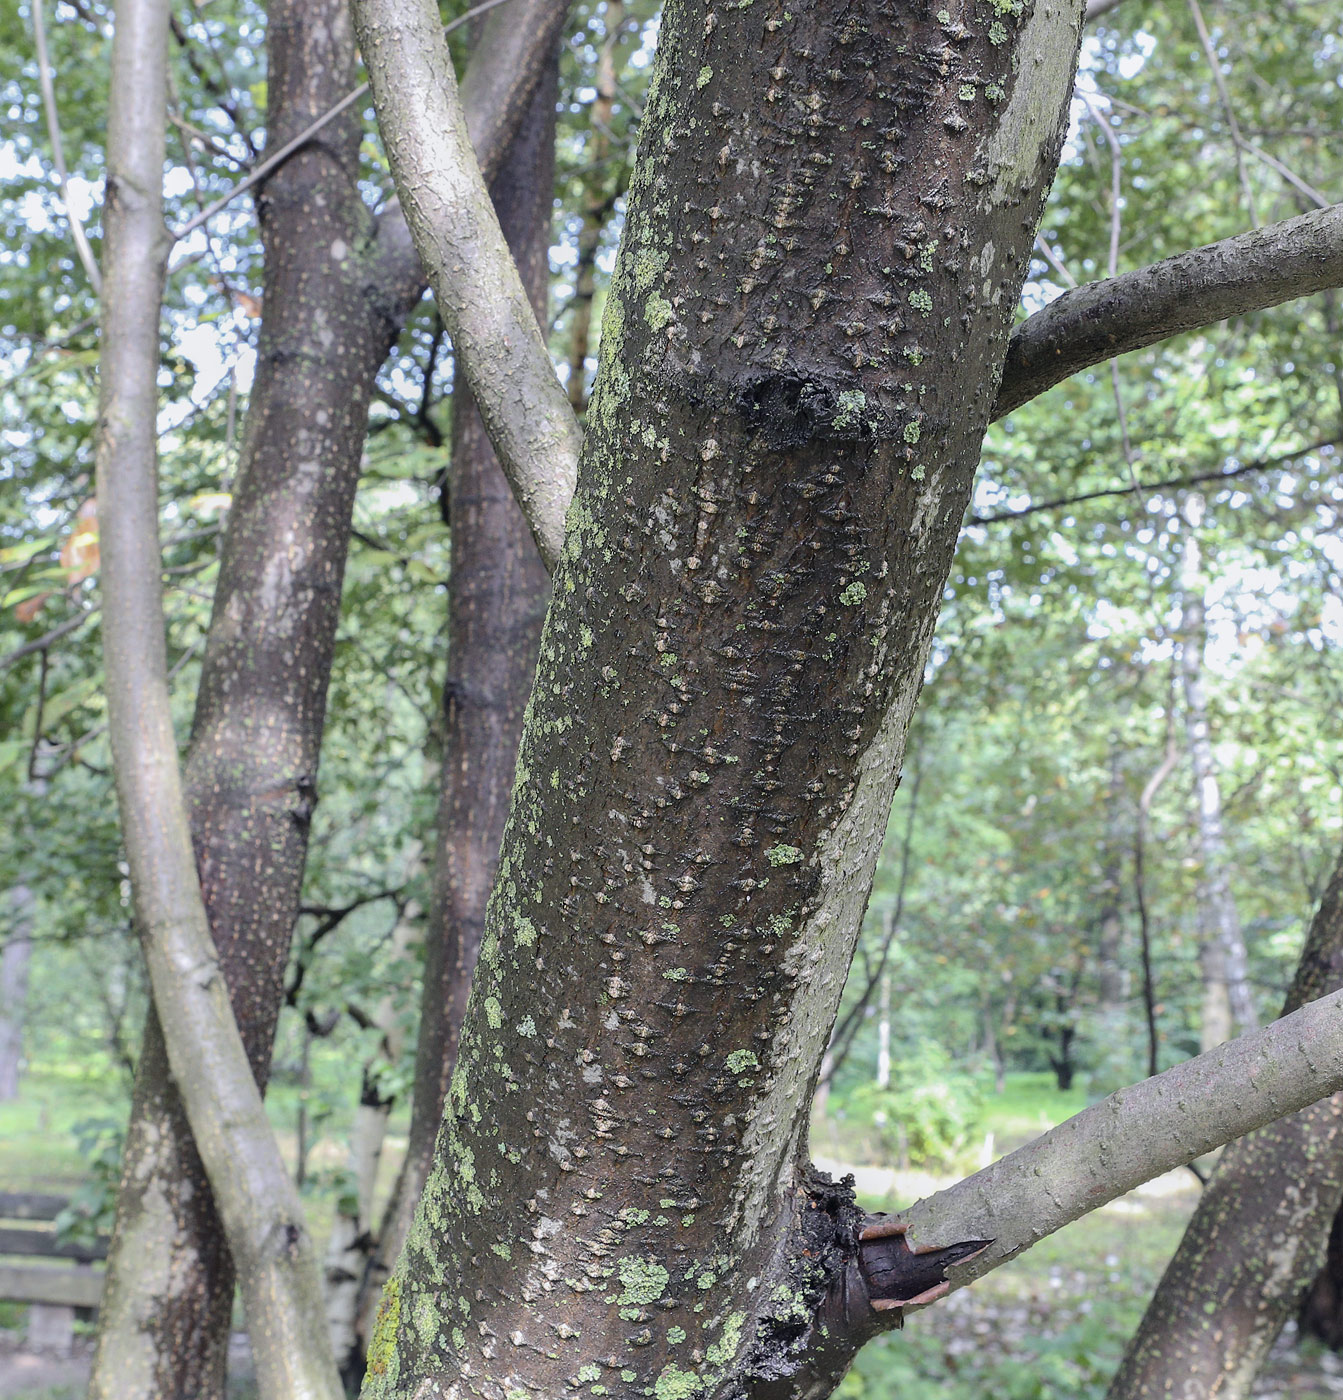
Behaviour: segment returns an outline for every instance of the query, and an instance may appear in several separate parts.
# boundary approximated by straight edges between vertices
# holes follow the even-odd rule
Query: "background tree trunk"
[[[368,1339],[379,1295],[402,1245],[430,1166],[484,923],[515,773],[518,739],[535,669],[541,627],[550,579],[486,434],[460,366],[454,377],[451,472],[448,498],[452,546],[444,759],[441,772],[433,898],[426,934],[425,972],[407,1155],[386,1213],[362,1293],[363,1341]],[[554,176],[558,56],[553,54],[490,193],[538,318],[544,325],[548,296]]]
[[[821,1301],[855,1256],[857,1210],[805,1166],[806,1109],[861,923],[903,746],[1045,189],[1058,154],[1081,13],[1045,0],[1021,17],[938,19],[880,0],[844,7],[796,3],[785,20],[759,6],[712,13],[675,0],[667,6],[618,268],[607,306],[578,492],[543,639],[498,873],[435,1163],[370,1349],[368,1395],[547,1393],[597,1380],[622,1394],[824,1395],[880,1316],[855,1289],[853,1306],[816,1328]]]
[[[1201,558],[1197,535],[1203,514],[1203,498],[1192,492],[1183,512],[1188,526],[1181,562],[1181,675],[1185,701],[1186,733],[1192,769],[1202,871],[1199,887],[1200,955],[1204,992],[1201,1034],[1202,1048],[1206,1050],[1230,1038],[1234,1028],[1243,1031],[1258,1026],[1257,1014],[1248,979],[1245,948],[1230,879],[1216,762],[1212,747],[1203,675],[1206,629]]]
[[[257,1082],[266,1082],[304,865],[350,522],[372,382],[414,297],[372,289],[365,254],[372,225],[356,185],[360,121],[353,111],[284,163],[262,186],[257,201],[266,254],[262,320],[256,374],[225,537],[185,776],[196,861],[219,960]],[[234,1280],[221,1223],[171,1075],[157,1018],[151,1011],[140,1057],[91,1393],[112,1400],[165,1396],[222,1397]],[[354,43],[342,0],[272,0],[268,30],[270,142],[277,146],[301,130],[354,85]]]
[[[1236,1400],[1246,1395],[1268,1351],[1319,1265],[1329,1227],[1343,1195],[1343,1095],[1338,1094],[1234,1142],[1225,1150],[1138,1329],[1109,1392],[1110,1400],[1130,1400],[1157,1394],[1176,1400],[1201,1400],[1208,1396]],[[1341,855],[1311,926],[1283,1015],[1343,984],[1343,859]]]
[[[8,891],[4,900],[5,923],[3,941],[0,945],[0,1103],[18,1098],[22,1064],[25,1010],[29,966],[31,958],[34,896],[28,886],[18,885]]]

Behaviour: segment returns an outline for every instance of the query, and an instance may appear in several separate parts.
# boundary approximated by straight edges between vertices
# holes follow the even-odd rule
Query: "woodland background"
[[[992,428],[950,584],[872,901],[813,1124],[817,1157],[859,1171],[866,1202],[908,1200],[934,1179],[977,1165],[1112,1089],[1199,1051],[1209,882],[1224,871],[1248,951],[1248,980],[1261,1020],[1277,1013],[1308,921],[1336,860],[1343,803],[1343,586],[1342,387],[1339,298],[1329,293],[1161,344],[1070,380]],[[72,1189],[72,1233],[108,1224],[147,992],[130,914],[105,738],[97,618],[98,534],[90,508],[97,306],[71,240],[42,109],[29,1],[0,11],[0,808],[0,1189]],[[322,1242],[350,1198],[349,1137],[362,1087],[372,1082],[391,1113],[379,1191],[393,1178],[414,1061],[418,950],[439,757],[451,543],[441,510],[454,367],[431,301],[423,302],[379,378],[355,515],[306,881],[268,1103]],[[1333,5],[1126,1],[1088,28],[1070,137],[1022,304],[1033,311],[1066,288],[1343,198],[1343,31]],[[866,1397],[1099,1396],[1199,1190],[1187,1172],[1109,1208],[865,1353],[839,1393]],[[164,321],[160,420],[170,655],[181,724],[189,723],[260,312],[257,222],[240,199],[177,248]],[[657,29],[654,4],[576,4],[562,51],[549,342],[576,404],[583,404]],[[180,226],[230,186],[264,128],[263,14],[239,0],[176,7],[167,215]],[[110,24],[102,4],[62,0],[46,16],[71,206],[96,244]],[[1221,850],[1209,848],[1189,752],[1190,697],[1202,689],[1220,797]],[[1264,1393],[1338,1394],[1333,1355],[1283,1346]],[[372,201],[391,192],[368,103],[363,175]],[[21,1327],[21,1308],[0,1304],[0,1327]]]

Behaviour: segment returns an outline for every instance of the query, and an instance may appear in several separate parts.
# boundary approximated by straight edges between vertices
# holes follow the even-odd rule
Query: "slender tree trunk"
[[[461,370],[454,379],[450,504],[452,549],[448,665],[445,692],[445,754],[441,775],[433,898],[427,930],[424,982],[408,1150],[362,1291],[363,1340],[367,1343],[379,1295],[402,1245],[429,1170],[474,969],[514,779],[518,740],[533,676],[550,579],[494,453]],[[492,189],[492,197],[539,321],[544,318],[549,294],[558,55],[537,82],[532,102]]]
[[[368,1395],[553,1394],[594,1381],[621,1395],[824,1395],[883,1315],[856,1276],[858,1211],[806,1165],[806,1110],[857,937],[915,699],[1045,189],[1059,149],[1082,9],[1044,1],[1020,15],[937,17],[887,0],[714,10],[668,3],[620,257],[607,306],[579,485],[542,643],[499,871],[433,1169],[370,1349]],[[832,1283],[853,1273],[855,1290],[817,1325]],[[374,88],[386,113],[391,71]]]
[[[1318,1267],[1343,1189],[1343,1094],[1338,1094],[1234,1142],[1226,1149],[1135,1336],[1109,1392],[1110,1400],[1131,1400],[1156,1394],[1174,1400],[1238,1400],[1246,1395],[1268,1351]],[[1308,935],[1284,1014],[1343,984],[1343,859],[1341,855]]]
[[[1234,1027],[1242,1031],[1258,1026],[1257,1013],[1248,979],[1245,948],[1238,914],[1231,888],[1216,761],[1212,747],[1203,679],[1206,632],[1201,554],[1197,534],[1203,515],[1203,499],[1195,493],[1188,498],[1185,508],[1187,528],[1181,563],[1181,673],[1185,702],[1187,741],[1193,772],[1202,872],[1199,888],[1200,956],[1204,992],[1201,1038],[1205,1050],[1230,1038]]]
[[[350,1135],[348,1169],[353,1189],[345,1191],[338,1202],[324,1268],[324,1287],[331,1348],[348,1386],[361,1375],[357,1325],[361,1285],[374,1240],[374,1193],[394,1098],[387,1096],[379,1085],[379,1070],[397,1064],[403,1052],[404,1038],[397,999],[389,994],[382,999],[370,1021],[381,1033],[378,1044],[362,1071],[359,1101]],[[411,900],[401,912],[391,936],[389,953],[393,964],[405,958],[421,936],[422,906]]]
[[[120,0],[112,49],[107,142],[98,424],[95,457],[101,554],[102,635],[109,738],[136,921],[174,1082],[182,1096],[238,1265],[263,1400],[334,1400],[340,1388],[322,1333],[317,1267],[298,1197],[285,1171],[219,971],[196,868],[170,705],[162,593],[156,446],[160,312],[169,241],[162,219],[168,15],[166,0]],[[132,1335],[127,1363],[143,1364]]]
[[[265,1086],[304,866],[347,543],[372,381],[414,296],[371,289],[366,253],[373,224],[356,187],[360,122],[353,111],[279,168],[260,189],[258,207],[266,253],[263,310],[257,369],[223,551],[185,775],[196,862],[220,964],[257,1082]],[[234,1272],[212,1196],[170,1073],[157,1017],[150,1015],[139,1067],[92,1385],[94,1397],[222,1396]],[[272,0],[268,36],[271,145],[288,140],[354,85],[354,44],[346,9],[338,0]]]
[[[1110,779],[1105,798],[1106,836],[1101,877],[1099,929],[1097,948],[1099,1020],[1104,1034],[1118,1033],[1125,996],[1125,982],[1121,956],[1123,937],[1123,922],[1120,886],[1122,851],[1122,824],[1120,806],[1122,787],[1119,770],[1118,750],[1112,753]]]
[[[884,972],[881,979],[878,1010],[878,1052],[876,1082],[878,1089],[889,1089],[891,1080],[890,1030],[891,989],[889,972]]]
[[[0,1103],[18,1098],[22,1065],[26,997],[31,956],[34,896],[27,886],[20,885],[10,888],[5,899],[5,926],[0,947]]]

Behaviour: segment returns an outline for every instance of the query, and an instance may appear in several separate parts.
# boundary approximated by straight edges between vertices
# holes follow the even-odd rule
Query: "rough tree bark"
[[[1246,1395],[1268,1351],[1319,1266],[1330,1224],[1343,1196],[1343,1095],[1336,1095],[1234,1142],[1226,1149],[1142,1320],[1108,1393],[1111,1400],[1160,1395],[1173,1400],[1238,1400]],[[1341,855],[1310,929],[1283,1015],[1343,985],[1343,859]]]
[[[263,1400],[335,1400],[340,1386],[324,1340],[316,1264],[299,1201],[278,1151],[219,970],[195,865],[169,700],[159,549],[156,441],[159,322],[169,240],[162,218],[168,7],[166,0],[121,0],[116,12],[108,118],[98,421],[94,452],[101,552],[102,633],[109,737],[136,921],[171,1069],[213,1188],[238,1266]]]
[[[667,6],[619,264],[608,302],[579,485],[544,635],[499,872],[435,1164],[370,1353],[370,1395],[503,1395],[598,1381],[618,1394],[823,1394],[878,1317],[860,1288],[819,1332],[818,1302],[856,1254],[857,1210],[805,1165],[805,1110],[853,948],[935,619],[1041,204],[1058,152],[1082,6],[967,3],[933,13],[883,0],[719,8],[675,0]],[[384,125],[400,70],[364,13],[359,24]],[[411,179],[388,136],[403,199]]]
[[[360,122],[354,113],[332,123],[266,181],[257,200],[267,256],[260,352],[203,670],[186,776],[196,854],[216,945],[252,1065],[264,1085],[301,883],[350,520],[373,378],[425,284],[404,223],[394,210],[374,224],[355,187]],[[168,1069],[161,1034],[151,1017],[140,1064],[91,1392],[96,1397],[221,1396],[234,1275],[216,1211]],[[354,47],[345,5],[330,0],[308,5],[273,3],[268,34],[271,145],[280,145],[332,105],[353,83]],[[496,167],[566,11],[554,0],[528,0],[516,24],[489,23],[463,94],[472,135],[486,168]]]
[[[1194,783],[1195,812],[1202,866],[1198,891],[1199,955],[1203,984],[1201,1041],[1204,1051],[1231,1037],[1233,1026],[1245,1031],[1258,1025],[1256,1008],[1248,979],[1245,948],[1238,913],[1231,887],[1216,759],[1213,752],[1203,677],[1206,634],[1204,591],[1206,587],[1197,532],[1203,520],[1203,499],[1192,492],[1185,503],[1186,538],[1182,548],[1180,571],[1181,622],[1180,670],[1185,703],[1186,735]]]
[[[452,546],[444,755],[440,784],[433,896],[426,933],[425,971],[407,1154],[361,1292],[365,1344],[382,1287],[401,1248],[428,1171],[456,1051],[513,783],[518,740],[533,675],[550,578],[498,462],[461,370],[454,378],[449,513]],[[544,323],[549,291],[558,59],[554,53],[490,193],[539,322]]]

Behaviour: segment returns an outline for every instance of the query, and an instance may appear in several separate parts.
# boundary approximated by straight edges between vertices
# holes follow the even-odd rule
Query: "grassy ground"
[[[850,1400],[1098,1400],[1197,1199],[1197,1185],[1190,1173],[1173,1173],[1090,1215],[965,1291],[909,1319],[906,1328],[866,1348],[838,1393]],[[0,1105],[0,1189],[72,1189],[85,1172],[71,1129],[83,1119],[126,1112],[116,1093],[58,1073],[31,1076],[19,1104]],[[988,1155],[1010,1150],[1084,1106],[1083,1093],[1058,1094],[1048,1075],[1012,1075],[1003,1096],[987,1093],[976,1137],[960,1166],[970,1170]],[[896,1209],[954,1178],[944,1174],[896,1171],[878,1163],[850,1124],[822,1123],[813,1134],[819,1162],[836,1172],[854,1169],[864,1204],[873,1209]],[[1279,1348],[1255,1392],[1264,1400],[1322,1400],[1343,1395],[1343,1370],[1334,1356],[1298,1349],[1287,1340]],[[324,1240],[331,1214],[330,1195],[319,1183],[343,1160],[343,1120],[339,1111],[328,1118],[309,1155],[318,1185],[306,1195],[316,1237]],[[22,1396],[26,1400],[77,1400],[82,1382],[54,1373],[21,1390],[5,1383],[8,1356],[0,1349],[0,1396]],[[271,1109],[285,1151],[293,1158],[297,1089],[280,1086]],[[388,1183],[405,1140],[394,1133],[383,1177]],[[22,1309],[0,1305],[0,1329],[20,1326]]]

